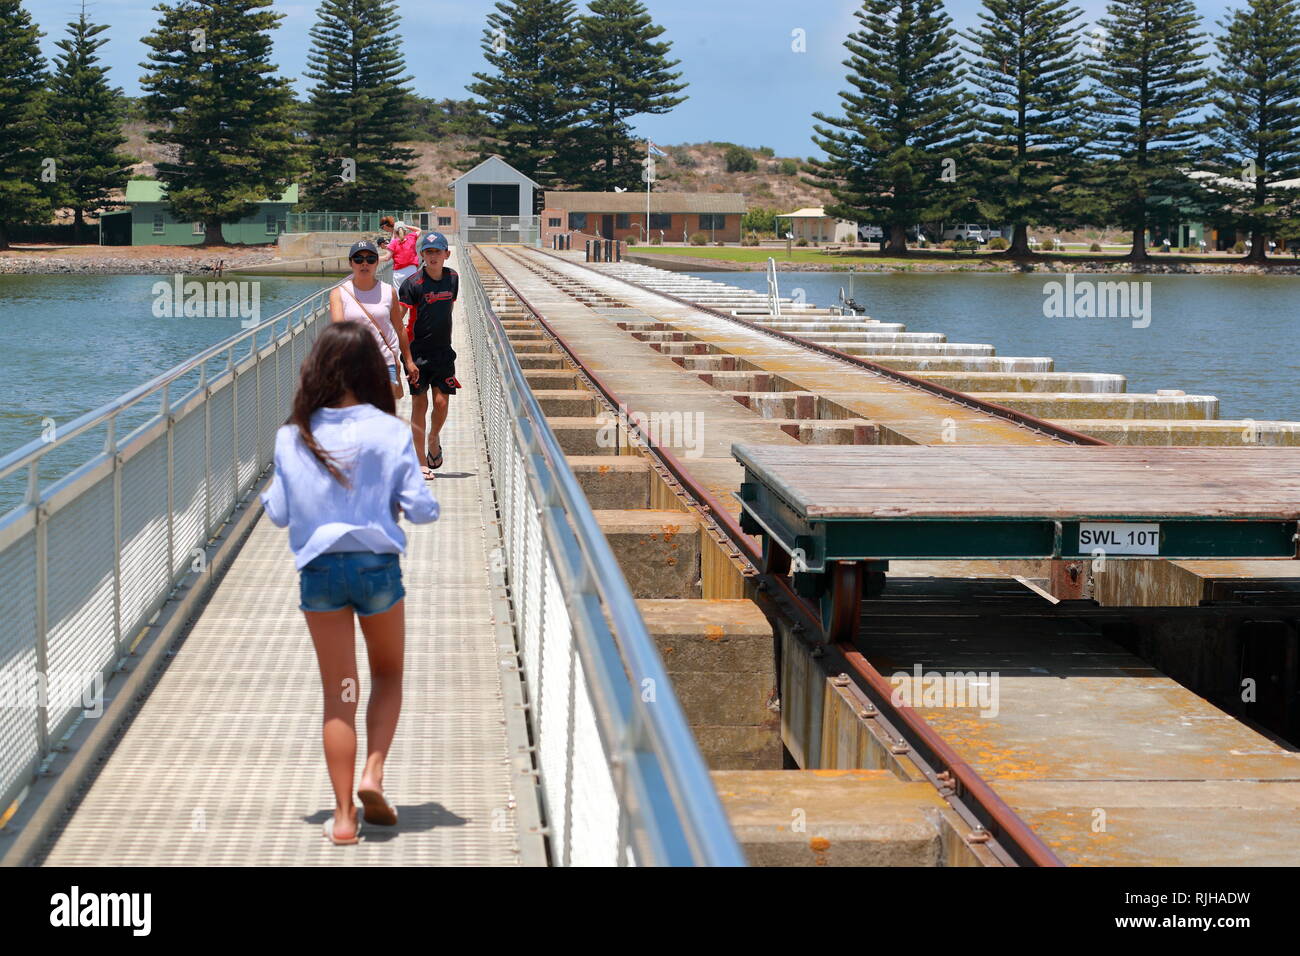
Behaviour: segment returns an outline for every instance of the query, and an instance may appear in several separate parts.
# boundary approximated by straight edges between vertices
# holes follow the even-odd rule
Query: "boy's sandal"
[[[440,446],[439,453],[435,456],[431,455],[426,449],[426,463],[429,469],[435,470],[440,469],[444,461],[442,450]]]

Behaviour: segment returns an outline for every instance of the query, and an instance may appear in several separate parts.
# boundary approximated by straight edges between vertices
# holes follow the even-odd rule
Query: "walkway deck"
[[[78,806],[49,839],[45,865],[544,865],[543,840],[526,825],[537,814],[531,779],[511,770],[524,714],[501,663],[514,655],[510,631],[495,624],[490,561],[497,537],[471,351],[461,322],[457,326],[458,375],[466,387],[455,396],[443,440],[447,462],[433,487],[443,514],[433,525],[406,526],[407,658],[402,715],[386,770],[386,789],[401,818],[397,828],[367,827],[360,845],[336,848],[322,837],[321,826],[334,807],[320,741],[321,693],[314,654],[297,601],[297,580],[284,531],[260,519],[217,591]],[[363,642],[359,636],[358,775],[364,756],[364,708],[370,692]]]

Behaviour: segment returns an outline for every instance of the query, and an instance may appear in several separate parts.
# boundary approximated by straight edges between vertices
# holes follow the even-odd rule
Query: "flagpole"
[[[650,142],[647,138],[647,152],[646,156],[647,160],[645,167],[646,175],[646,204],[645,227],[645,240],[646,245],[650,245],[650,240],[649,236],[650,232],[650,199],[651,179],[649,174],[651,159]]]

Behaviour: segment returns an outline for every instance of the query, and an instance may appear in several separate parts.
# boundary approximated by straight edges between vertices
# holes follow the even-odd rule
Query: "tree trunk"
[[[1027,223],[1017,223],[1014,227],[1012,240],[1010,246],[1002,255],[1008,258],[1019,259],[1031,258],[1034,254],[1028,243],[1028,228]]]
[[[204,238],[200,246],[207,246],[224,245],[224,239],[222,233],[222,222],[219,220],[215,221],[206,221],[204,224]]]
[[[0,250],[6,250],[10,248],[7,229],[4,223],[0,221]]]
[[[1255,263],[1264,263],[1266,260],[1266,239],[1262,232],[1258,230],[1252,230],[1251,235],[1251,246],[1249,251],[1243,261]]]
[[[889,242],[886,251],[900,255],[907,255],[906,238],[906,227],[900,224],[891,224],[890,230]]]
[[[1146,251],[1145,238],[1145,225],[1144,223],[1134,227],[1133,232],[1133,240],[1131,252],[1127,258],[1132,261],[1149,261],[1149,257]]]
[[[81,243],[84,226],[83,209],[79,205],[74,208],[73,239],[73,243]]]

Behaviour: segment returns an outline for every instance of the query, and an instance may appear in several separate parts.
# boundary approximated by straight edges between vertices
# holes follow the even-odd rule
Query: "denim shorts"
[[[364,551],[350,551],[321,554],[300,570],[300,610],[314,612],[336,611],[352,607],[360,617],[381,613],[390,609],[405,596],[398,554]]]
[[[398,370],[396,365],[390,363],[387,367],[390,378],[390,384],[397,384],[398,380]]]

